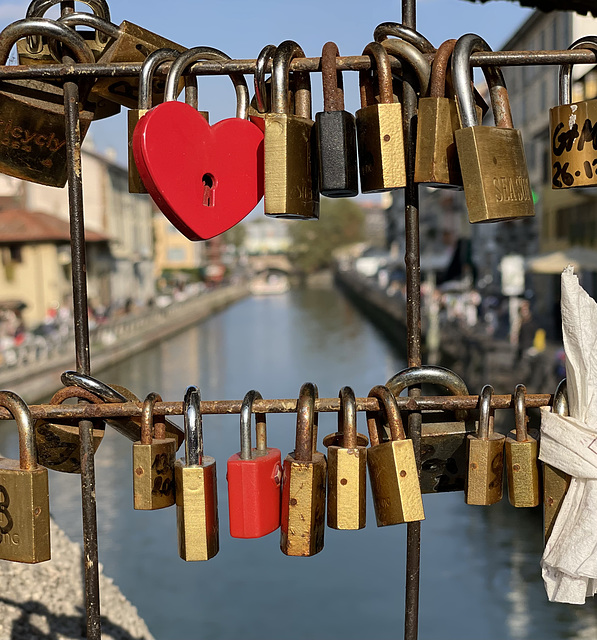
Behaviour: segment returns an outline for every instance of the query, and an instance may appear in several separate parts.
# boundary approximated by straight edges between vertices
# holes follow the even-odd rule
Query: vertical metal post
[[[420,270],[419,209],[418,185],[414,181],[414,172],[416,137],[417,97],[416,92],[407,75],[403,84],[403,99],[406,173],[405,204],[405,255],[407,302],[407,357],[409,366],[420,366],[422,361],[421,354],[421,315]],[[406,591],[405,600],[405,640],[416,640],[418,636],[419,582],[420,576],[420,538],[421,522],[407,523]],[[420,467],[421,413],[410,413],[408,422],[409,436],[413,442],[418,467]],[[405,27],[416,29],[416,0],[402,0],[402,22]],[[408,396],[420,396],[420,387],[410,387]]]
[[[76,82],[65,82],[64,87],[64,105],[65,115],[71,252],[76,367],[78,372],[90,374],[89,333],[86,276],[86,258],[84,230],[82,175],[80,122],[79,115],[79,88]],[[101,640],[101,631],[99,596],[99,575],[93,439],[92,434],[92,423],[88,420],[83,420],[79,422],[80,443],[84,565],[87,639],[92,640]],[[72,2],[63,4],[63,9],[67,12]],[[73,62],[66,55],[65,62]]]

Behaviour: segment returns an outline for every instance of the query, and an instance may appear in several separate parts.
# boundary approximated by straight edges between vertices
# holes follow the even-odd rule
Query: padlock
[[[430,86],[430,96],[419,98],[415,166],[415,182],[428,184],[428,186],[462,188],[462,177],[453,132],[460,127],[455,98],[446,96],[446,72],[456,39],[446,40],[439,48],[433,61]]]
[[[61,381],[66,386],[75,386],[86,390],[107,402],[112,403],[140,402],[139,398],[128,389],[119,385],[109,385],[89,375],[70,370],[61,374]],[[142,418],[138,416],[133,417],[111,418],[106,418],[106,422],[123,436],[134,442],[141,440],[141,426]],[[167,438],[174,438],[176,442],[176,451],[181,446],[185,435],[176,424],[165,418],[166,432]]]
[[[241,451],[228,459],[227,470],[230,534],[234,538],[260,538],[280,528],[280,509],[282,472],[281,461],[280,449],[267,447],[265,414],[256,414],[256,448],[251,448],[251,418],[252,406],[255,399],[263,399],[258,391],[251,390],[245,396],[242,403],[240,417],[240,429]]]
[[[422,494],[464,490],[468,464],[467,453],[467,436],[476,434],[475,422],[466,410],[448,411],[432,411],[422,411],[420,454],[421,459],[420,480]],[[403,390],[412,386],[424,384],[432,384],[445,388],[452,395],[469,395],[468,388],[462,379],[454,372],[443,367],[433,365],[405,368],[385,383],[397,399]]]
[[[356,530],[364,528],[366,523],[366,463],[368,439],[363,435],[357,433],[357,411],[354,391],[349,387],[343,387],[340,392],[340,410],[338,414],[338,433],[327,435],[323,442],[328,452],[328,477],[327,524],[330,528],[342,530]]]
[[[550,537],[555,521],[567,492],[571,481],[571,476],[561,470],[543,462],[543,504],[544,538],[545,544]],[[562,415],[569,415],[566,379],[563,379],[558,385],[554,394],[552,411],[557,414]]]
[[[558,189],[581,187],[597,187],[597,99],[586,100],[572,104],[572,65],[568,64],[560,67],[559,82],[559,105],[550,109],[550,131],[552,170],[552,189]],[[569,50],[581,48],[591,50],[597,54],[597,36],[584,36],[570,45]]]
[[[316,114],[315,125],[316,132],[317,162],[319,173],[319,192],[326,197],[355,197],[358,193],[357,150],[355,117],[345,109],[342,72],[336,70],[336,59],[339,54],[338,46],[331,41],[322,46],[321,67],[323,89],[324,111]]]
[[[515,431],[511,431],[505,442],[505,451],[509,501],[514,507],[536,507],[540,502],[539,475],[538,446],[537,439],[531,436],[527,429],[528,418],[526,414],[525,401],[526,387],[520,384],[515,387],[514,400],[515,422],[516,427]]]
[[[191,385],[186,391],[183,405],[185,440],[185,458],[176,460],[175,467],[176,506],[177,517],[178,551],[181,558],[186,561],[198,561],[209,560],[219,552],[219,530],[217,502],[216,460],[212,457],[203,455],[203,440],[202,419],[200,405],[201,399],[199,390]]]
[[[367,417],[370,448],[366,454],[377,524],[378,527],[417,521],[425,519],[419,478],[412,440],[406,438],[399,409],[394,396],[388,388],[379,384],[369,391],[369,397],[374,397],[380,402],[381,411],[367,412]],[[390,431],[390,441],[382,441],[382,424],[380,420],[382,415]]]
[[[489,45],[477,35],[467,33],[457,41],[452,56],[452,76],[462,128],[454,132],[470,222],[492,222],[534,216],[534,207],[521,134],[519,130],[513,128],[508,95],[501,70],[497,66],[483,67],[489,87],[494,117],[497,127],[479,126],[475,110],[470,63],[471,54],[478,51],[491,51]]]
[[[272,70],[272,89],[271,110],[264,116],[264,171],[265,175],[264,214],[271,217],[312,220],[319,218],[319,194],[317,180],[318,173],[315,165],[315,136],[314,123],[311,119],[311,85],[308,73],[293,73],[295,85],[294,97],[295,103],[294,113],[290,112],[289,95],[289,69],[291,60],[296,57],[305,57],[303,50],[296,42],[288,40],[281,43],[274,54]]]
[[[50,186],[63,187],[67,179],[66,139],[63,89],[45,82],[30,80],[0,80],[0,172],[10,176]],[[54,21],[39,18],[30,20],[20,20],[9,25],[0,34],[0,65],[6,64],[11,48],[19,39],[29,35],[42,35],[60,40],[74,53],[78,63],[93,63],[93,56],[81,37],[72,30]],[[79,112],[81,141],[85,135],[95,115],[80,108]]]
[[[267,64],[273,60],[277,47],[271,44],[267,44],[259,53],[256,60],[254,75],[254,96],[249,106],[249,119],[264,132],[265,128],[265,114],[271,109],[271,76],[267,81],[265,78]]]
[[[180,53],[185,52],[186,48],[146,29],[125,20],[119,25],[104,26],[104,30],[109,32],[111,40],[103,50],[97,62],[103,64],[128,63],[143,63],[150,53],[162,48],[174,49]],[[131,77],[100,77],[93,86],[93,94],[130,109],[136,109],[138,105],[138,94],[139,76]],[[152,94],[157,102],[162,102],[165,85],[163,78],[154,78],[152,84]],[[66,24],[87,24],[92,26],[96,23],[90,20],[84,21],[79,14],[70,14],[59,19]],[[178,93],[183,89],[180,81]]]
[[[73,13],[60,19],[60,23],[70,27],[77,25],[83,25],[91,27],[94,31],[76,31],[84,40],[94,57],[96,61],[110,42],[110,38],[118,37],[119,33],[118,28],[109,22],[109,9],[104,0],[90,0],[85,3],[92,7],[95,14],[83,13]],[[52,64],[62,61],[62,55],[57,49],[56,41],[33,36],[17,41],[17,50],[20,64],[31,66]],[[79,82],[80,93],[86,98],[83,102],[83,110],[92,112],[94,121],[117,115],[121,109],[120,105],[110,101],[95,93],[93,89],[94,80],[82,78]],[[59,0],[40,0],[32,2],[27,11],[27,18],[41,18],[52,5],[58,4]],[[64,79],[56,78],[48,78],[47,83],[61,87]]]
[[[176,102],[176,89],[180,76],[197,60],[230,60],[229,56],[219,50],[208,47],[196,47],[182,54],[172,66],[167,78],[166,101],[147,112],[138,123],[133,136],[133,149],[136,164],[144,184],[154,201],[170,221],[183,235],[192,240],[207,240],[224,232],[239,222],[254,209],[263,195],[263,132],[247,119],[249,99],[248,89],[243,76],[233,72],[230,77],[235,86],[237,95],[237,117],[225,119],[211,126],[192,106]]]
[[[363,51],[363,55],[369,55],[374,60],[379,84],[379,103],[375,103],[375,93],[372,82],[373,73],[369,71],[359,71],[361,107],[356,113],[359,167],[362,194],[387,191],[406,186],[406,178],[402,116],[402,105],[394,100],[390,63],[388,53],[380,43],[369,43]]]
[[[155,510],[175,505],[174,471],[176,448],[176,440],[172,438],[166,438],[164,419],[158,420],[154,417],[154,407],[156,402],[162,402],[161,396],[156,393],[150,393],[146,398],[143,404],[141,428],[141,440],[133,444],[133,494],[134,510]]]
[[[323,453],[317,451],[317,413],[314,406],[318,395],[316,384],[304,383],[300,390],[297,407],[296,442],[294,451],[286,456],[283,465],[283,481],[281,515],[281,534],[280,547],[283,553],[290,556],[312,556],[320,552],[324,545],[326,488],[326,459]]]
[[[48,39],[36,36],[31,36],[17,43],[17,51],[19,64],[29,66],[54,64],[57,60],[51,49]],[[103,31],[76,31],[84,40],[94,56],[96,62],[108,44],[109,38]],[[26,19],[37,18],[43,18],[49,9],[53,6],[59,4],[61,0],[33,0],[28,7],[26,14]],[[93,14],[79,14],[83,15],[94,15],[105,21],[110,22],[110,11],[106,0],[79,0],[92,9]]]
[[[478,435],[468,435],[468,473],[465,488],[465,502],[470,505],[491,505],[501,500],[503,493],[503,482],[504,450],[505,435],[494,432],[493,427],[494,416],[490,406],[493,393],[492,385],[485,385],[481,392],[479,402],[479,422]]]
[[[38,465],[33,422],[29,408],[19,396],[9,391],[0,391],[0,405],[8,410],[16,421],[19,434],[20,461],[0,457],[0,559],[26,563],[37,563],[49,560],[51,556],[48,475],[47,469]]]
[[[152,98],[151,89],[153,85],[153,76],[156,68],[164,62],[175,60],[181,53],[175,50],[163,48],[155,51],[148,55],[142,66],[139,83],[139,101],[137,109],[128,110],[128,171],[129,193],[148,193],[139,175],[134,159],[133,146],[132,141],[135,128],[140,119],[152,106]],[[185,94],[185,101],[196,109],[197,104],[191,104],[196,98],[197,82],[195,77],[186,77],[185,82],[186,87]],[[208,111],[199,112],[209,121]]]
[[[81,473],[79,421],[74,419],[62,419],[56,420],[38,419],[34,424],[36,443],[38,454],[38,462],[45,467],[57,471],[69,473]],[[72,398],[79,398],[95,404],[102,404],[103,400],[86,390],[71,386],[60,389],[50,400],[50,405],[60,405],[66,400]],[[94,419],[92,431],[93,449],[96,452],[104,436],[105,430],[105,424],[103,420]]]

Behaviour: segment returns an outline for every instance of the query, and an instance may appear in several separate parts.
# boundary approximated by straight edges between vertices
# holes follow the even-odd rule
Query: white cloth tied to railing
[[[570,266],[563,271],[561,304],[564,347],[566,355],[566,365],[569,417],[555,414],[545,407],[541,409],[541,428],[540,459],[572,476],[571,483],[546,545],[541,563],[546,592],[550,601],[584,605],[586,599],[597,592],[597,304],[580,285]]]

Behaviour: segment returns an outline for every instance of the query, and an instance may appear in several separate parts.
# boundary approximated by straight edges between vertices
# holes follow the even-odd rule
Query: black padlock
[[[328,41],[323,47],[321,60],[324,106],[324,111],[316,114],[316,133],[320,188],[320,194],[329,197],[355,197],[358,193],[356,130],[355,119],[352,114],[344,110],[344,102],[342,73],[336,69],[336,59],[339,54],[337,44]]]

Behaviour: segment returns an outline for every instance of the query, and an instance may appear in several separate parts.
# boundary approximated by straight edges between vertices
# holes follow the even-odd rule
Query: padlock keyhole
[[[215,181],[213,175],[207,173],[202,176],[203,192],[203,205],[209,207],[214,206],[214,199]]]

